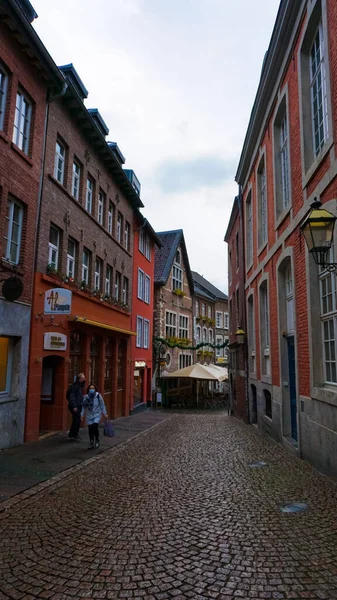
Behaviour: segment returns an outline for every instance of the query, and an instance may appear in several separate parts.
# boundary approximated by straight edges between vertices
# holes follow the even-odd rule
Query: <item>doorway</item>
[[[65,404],[64,399],[63,386],[56,385],[63,380],[64,358],[59,356],[48,356],[43,359],[41,379],[40,402],[40,423],[39,425],[40,435],[49,431],[62,429],[63,408]]]
[[[253,383],[251,386],[251,396],[252,400],[251,411],[251,423],[256,425],[257,421],[257,391],[256,387]]]
[[[291,424],[291,435],[293,439],[297,441],[298,436],[297,429],[297,409],[296,386],[296,370],[295,353],[294,336],[290,336],[287,338],[288,352],[289,383],[290,408]]]

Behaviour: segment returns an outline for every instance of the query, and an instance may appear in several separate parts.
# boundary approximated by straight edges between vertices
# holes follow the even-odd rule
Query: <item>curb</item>
[[[62,486],[63,480],[91,464],[102,460],[106,458],[107,454],[114,453],[118,451],[122,451],[125,446],[130,443],[174,418],[174,414],[138,433],[126,440],[122,441],[114,447],[106,449],[98,455],[85,460],[76,465],[70,467],[47,480],[34,485],[22,492],[20,492],[9,498],[0,504],[0,521],[4,520],[9,515],[8,510],[25,501],[27,505],[33,497],[39,493],[47,490],[52,487],[56,489]]]

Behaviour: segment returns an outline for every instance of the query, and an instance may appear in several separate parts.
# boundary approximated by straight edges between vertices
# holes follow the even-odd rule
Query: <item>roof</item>
[[[144,227],[145,230],[150,236],[153,240],[157,247],[161,248],[162,244],[162,243],[160,239],[147,219],[140,211],[140,210],[136,208],[135,213],[136,217],[140,223],[141,223],[140,228]]]
[[[214,300],[220,299],[218,300],[228,300],[228,296],[223,292],[198,273],[192,270],[192,276],[195,287],[196,294],[198,291],[196,290],[201,290],[201,292],[207,295]]]
[[[189,262],[186,246],[182,229],[156,233],[162,244],[161,248],[156,247],[155,254],[155,274],[154,276],[156,285],[163,285],[166,283],[169,276],[178,247],[180,244],[182,251],[184,264],[191,292],[194,290],[192,275]]]
[[[224,241],[229,244],[229,239],[231,235],[236,218],[238,214],[239,208],[239,198],[237,195],[234,199],[234,200],[227,230],[225,234]]]
[[[194,282],[194,291],[195,295],[199,296],[208,300],[214,302],[215,300],[214,296],[206,292],[203,288],[198,286],[195,282],[195,279]]]

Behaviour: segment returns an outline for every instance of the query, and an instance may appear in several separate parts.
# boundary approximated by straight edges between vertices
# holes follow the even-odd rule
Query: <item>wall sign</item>
[[[45,292],[44,305],[44,314],[70,314],[71,312],[72,292],[69,290],[61,288],[54,288]]]
[[[135,368],[145,368],[146,366],[146,362],[144,361],[135,361]]]
[[[67,336],[63,334],[52,332],[44,333],[44,347],[43,345],[44,350],[49,350],[66,351],[67,347]]]

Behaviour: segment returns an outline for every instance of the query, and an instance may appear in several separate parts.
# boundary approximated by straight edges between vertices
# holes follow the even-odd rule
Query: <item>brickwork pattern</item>
[[[42,598],[57,600],[100,598],[113,599],[183,600],[286,599],[337,599],[337,529],[335,515],[337,483],[315,471],[307,464],[292,457],[281,447],[257,435],[256,430],[221,414],[203,415],[187,415],[176,416],[128,443],[128,449],[113,449],[60,481],[10,506],[0,515],[1,523],[0,599],[32,600]],[[280,512],[281,504],[293,501],[308,502],[309,512],[286,515]],[[259,460],[266,461],[266,467],[251,469],[250,464]]]

